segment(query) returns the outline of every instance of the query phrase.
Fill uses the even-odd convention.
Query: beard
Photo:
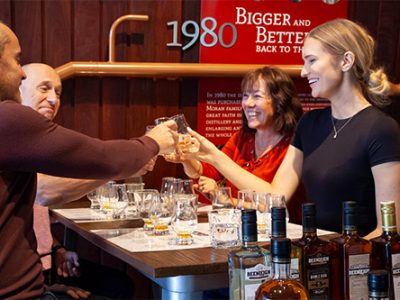
[[[0,101],[9,100],[15,101],[16,102],[21,103],[21,95],[18,87],[15,88],[6,81],[5,83],[0,76]]]

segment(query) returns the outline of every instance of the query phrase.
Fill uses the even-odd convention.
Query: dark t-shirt
[[[130,140],[101,141],[67,129],[55,124],[33,110],[12,101],[1,101],[0,106],[0,265],[0,299],[28,299],[40,297],[44,290],[40,259],[36,252],[37,246],[33,229],[33,204],[36,194],[36,172],[59,176],[100,179],[121,178],[127,177],[135,173],[149,161],[159,150],[157,143],[148,136]]]
[[[400,160],[400,128],[396,122],[375,107],[370,106],[356,114],[351,120],[334,120],[336,128],[339,132],[336,139],[333,138],[333,128],[330,108],[314,110],[304,115],[298,125],[292,144],[303,152],[304,158],[302,173],[302,177],[306,190],[308,199],[316,204],[317,214],[317,227],[341,233],[342,227],[342,201],[356,201],[358,205],[357,220],[360,234],[364,236],[376,228],[375,192],[374,183],[371,167],[384,163]]]

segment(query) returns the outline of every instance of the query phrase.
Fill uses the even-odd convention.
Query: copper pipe
[[[118,19],[114,21],[110,29],[109,36],[109,62],[114,62],[115,60],[115,42],[116,30],[119,25],[124,22],[129,20],[130,21],[148,21],[149,17],[146,15],[125,15],[118,18]]]
[[[197,77],[242,77],[248,72],[257,68],[263,67],[266,65],[252,64],[212,64],[190,63],[138,63],[116,62],[93,62],[78,61],[74,62],[70,62],[55,69],[59,75],[63,80],[76,76],[94,76],[141,77],[166,78]],[[287,73],[292,77],[299,77],[301,71],[302,65],[274,65]]]

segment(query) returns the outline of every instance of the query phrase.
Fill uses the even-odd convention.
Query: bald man
[[[123,179],[139,171],[154,156],[171,152],[175,149],[177,141],[176,123],[172,121],[162,123],[141,137],[128,140],[100,141],[57,125],[47,118],[22,105],[19,87],[22,81],[26,76],[20,65],[21,49],[17,38],[11,29],[0,22],[0,132],[2,147],[0,147],[0,299],[40,299],[46,296],[41,264],[36,250],[37,246],[33,228],[33,205],[36,195],[36,173],[43,173],[56,176],[106,180],[111,179]]]

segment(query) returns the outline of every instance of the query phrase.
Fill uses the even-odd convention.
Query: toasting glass
[[[193,195],[181,194],[175,194],[175,208],[173,216],[171,221],[171,225],[177,236],[174,242],[179,245],[188,245],[193,243],[192,233],[196,230],[198,221],[197,219],[197,215],[190,196]]]

